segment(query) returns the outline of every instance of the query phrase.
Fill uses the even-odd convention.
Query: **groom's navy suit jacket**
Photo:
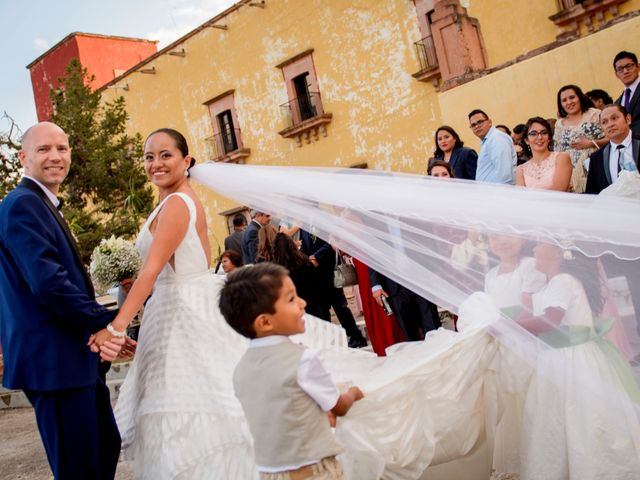
[[[96,303],[92,285],[66,223],[38,185],[28,179],[24,179],[0,204],[0,338],[2,342],[4,361],[4,385],[8,388],[18,388],[39,391],[47,391],[94,385],[98,378],[98,355],[90,352],[87,343],[90,334],[103,328],[116,314]]]

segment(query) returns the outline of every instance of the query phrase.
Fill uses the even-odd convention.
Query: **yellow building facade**
[[[496,122],[513,126],[533,115],[555,117],[555,91],[565,83],[577,83],[585,89],[603,88],[616,98],[621,90],[610,63],[619,49],[634,50],[640,39],[640,0],[605,0],[608,10],[586,13],[572,25],[560,25],[549,16],[571,13],[563,0],[512,1],[499,0],[243,0],[112,81],[102,92],[104,101],[123,95],[126,100],[130,131],[145,135],[159,127],[171,127],[183,132],[197,161],[215,160],[293,166],[367,167],[423,174],[435,147],[433,138],[436,128],[443,123],[453,126],[469,146],[478,146],[468,129],[467,112],[474,108],[484,108]],[[241,206],[201,188],[215,247],[228,233],[228,221],[223,214]],[[457,52],[470,46],[483,54],[465,64],[457,61]],[[450,57],[442,51],[456,42]],[[535,50],[546,46],[548,51],[536,54]],[[444,66],[444,58],[456,60]]]

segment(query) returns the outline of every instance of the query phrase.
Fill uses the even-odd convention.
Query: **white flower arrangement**
[[[132,278],[136,276],[142,264],[142,260],[139,253],[133,244],[119,237],[112,236],[108,239],[103,239],[100,243],[93,251],[91,257],[90,270],[90,274],[95,287],[98,292],[103,293],[115,284],[127,278]]]

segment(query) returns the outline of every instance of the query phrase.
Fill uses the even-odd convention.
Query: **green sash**
[[[568,326],[562,325],[552,330],[538,334],[538,338],[553,348],[567,348],[590,342],[594,342],[600,349],[618,377],[628,395],[635,403],[640,405],[640,387],[634,373],[629,364],[622,356],[618,350],[605,336],[612,328],[615,320],[611,319],[604,320],[593,318],[593,329],[586,326]]]
[[[640,386],[630,365],[613,344],[605,337],[614,325],[615,320],[593,318],[593,329],[586,326],[569,326],[561,325],[549,331],[543,332],[538,335],[539,339],[554,349],[568,348],[590,342],[595,342],[618,377],[628,395],[636,404],[640,405]],[[503,315],[512,319],[516,319],[523,309],[520,305],[501,309]]]

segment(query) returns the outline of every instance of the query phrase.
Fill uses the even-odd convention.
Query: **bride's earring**
[[[184,172],[184,176],[187,177],[188,177],[188,169],[185,169]]]

